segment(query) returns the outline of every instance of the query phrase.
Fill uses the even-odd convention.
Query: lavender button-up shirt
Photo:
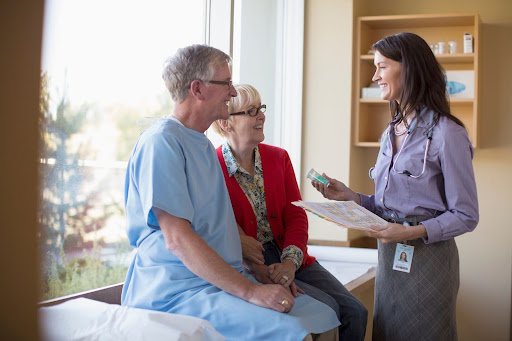
[[[391,140],[394,136],[393,129],[395,122],[391,122],[390,127],[382,136],[383,145],[378,155],[374,173],[375,183],[375,195],[368,196],[360,194],[362,206],[381,216],[404,218],[414,216],[438,216],[422,222],[429,236],[423,241],[427,244],[449,239],[475,229],[479,219],[477,194],[472,162],[473,150],[465,129],[446,117],[441,117],[433,130],[433,135],[427,157],[425,171],[421,177],[415,178],[399,173],[405,170],[416,176],[422,172],[427,136],[429,111],[419,118],[416,129],[412,131],[399,157],[399,150],[393,153]]]

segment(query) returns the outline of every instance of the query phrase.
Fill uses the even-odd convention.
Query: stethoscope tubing
[[[428,137],[425,149],[423,161],[423,165],[421,173],[418,175],[414,175],[410,173],[410,172],[406,170],[402,171],[397,171],[395,167],[396,164],[403,150],[405,144],[410,134],[409,132],[408,132],[397,156],[394,163],[393,164],[393,171],[394,171],[398,174],[404,174],[416,179],[421,177],[424,173],[426,169],[426,160],[430,145],[431,141],[431,137]]]
[[[393,171],[398,174],[403,174],[416,179],[421,177],[425,173],[426,167],[426,161],[432,138],[433,132],[433,125],[432,127],[434,113],[432,109],[430,112],[429,123],[429,127],[427,135],[427,140],[424,154],[422,171],[419,175],[415,175],[411,174],[408,170],[401,171],[397,171],[395,167],[397,162],[399,159],[404,148],[411,133],[415,130],[418,119],[418,116],[421,117],[427,109],[425,106],[421,111],[419,115],[414,118],[413,121],[409,127],[407,134],[403,141],[397,156],[393,163]],[[374,174],[375,167],[371,167],[369,171],[369,175],[370,179],[374,179]],[[384,145],[381,142],[381,147],[379,153],[380,154],[382,153]],[[390,139],[389,128],[387,133],[389,141]]]

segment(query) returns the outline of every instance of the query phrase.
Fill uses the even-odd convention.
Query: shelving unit
[[[357,18],[354,83],[355,87],[353,105],[355,118],[354,145],[360,147],[378,147],[380,137],[390,119],[389,108],[389,102],[378,99],[361,99],[361,89],[368,86],[375,71],[373,63],[374,56],[368,53],[373,43],[387,36],[403,32],[411,32],[419,35],[429,44],[436,44],[441,41],[457,41],[458,53],[450,54],[437,54],[436,57],[445,70],[474,70],[474,99],[450,98],[451,112],[465,124],[471,141],[475,148],[478,144],[478,126],[479,70],[480,20],[478,14],[440,14],[438,15],[407,15],[385,16],[370,16]],[[466,32],[473,34],[474,46],[473,53],[463,53],[463,35]]]

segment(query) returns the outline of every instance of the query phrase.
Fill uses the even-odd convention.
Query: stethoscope
[[[424,174],[426,167],[426,162],[427,156],[431,142],[433,133],[433,120],[434,114],[433,110],[430,110],[429,123],[429,128],[427,134],[427,139],[423,161],[423,165],[421,173],[418,175],[413,175],[407,170],[400,171],[396,170],[396,164],[399,159],[409,137],[416,127],[418,121],[418,117],[421,117],[427,109],[425,106],[421,111],[419,115],[415,116],[408,129],[406,137],[405,137],[397,156],[393,164],[393,170],[398,174],[403,174],[415,179],[419,178]],[[369,172],[369,176],[372,181],[375,177],[375,166],[370,168]],[[385,147],[385,143],[382,142],[380,148],[379,155],[382,153]],[[389,126],[386,133],[389,137]]]

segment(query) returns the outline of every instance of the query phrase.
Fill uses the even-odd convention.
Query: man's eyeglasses
[[[209,80],[211,81],[206,81],[204,82],[220,85],[228,85],[228,86],[230,90],[232,86],[232,82],[231,80],[229,81],[219,81]]]
[[[263,104],[258,107],[253,107],[246,111],[243,111],[229,114],[232,116],[235,115],[242,115],[247,114],[252,117],[256,116],[259,112],[265,113],[266,109],[266,105],[264,104]]]
[[[198,79],[201,81],[205,83],[210,83],[220,85],[227,85],[230,90],[231,90],[232,85],[232,81],[214,81],[216,80],[205,81]],[[190,88],[191,84],[189,84],[188,88]]]

